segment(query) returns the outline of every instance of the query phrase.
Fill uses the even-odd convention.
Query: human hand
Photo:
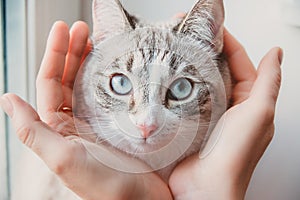
[[[237,200],[244,199],[249,182],[256,166],[270,142],[274,133],[274,121],[275,108],[281,81],[281,71],[280,66],[282,61],[283,51],[279,48],[274,48],[264,57],[256,70],[247,55],[244,49],[226,29],[224,35],[224,52],[227,56],[231,72],[235,83],[232,96],[233,106],[221,118],[213,131],[213,134],[221,134],[215,146],[207,156],[196,155],[186,160],[177,166],[170,178],[169,185],[175,199],[198,199]],[[203,152],[207,152],[206,148]]]
[[[74,124],[72,109],[72,95],[74,82],[81,63],[87,54],[91,49],[91,45],[88,41],[89,30],[86,24],[82,22],[75,23],[70,31],[65,23],[61,22],[57,22],[53,27],[47,43],[47,48],[41,66],[36,83],[37,91],[37,100],[38,114],[32,107],[17,96],[12,94],[7,94],[2,97],[0,101],[1,106],[10,117],[16,130],[19,139],[40,157],[48,166],[63,182],[68,187],[79,196],[83,199],[90,200],[99,199],[99,196],[109,199],[172,199],[171,195],[167,185],[154,173],[140,174],[129,174],[120,172],[112,169],[104,165],[88,152],[86,148],[93,148],[95,152],[104,152],[106,156],[110,156],[110,152],[103,146],[86,141],[79,137]],[[136,165],[142,165],[138,161],[134,162],[131,158],[129,164]]]

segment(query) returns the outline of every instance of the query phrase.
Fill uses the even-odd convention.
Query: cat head
[[[210,121],[215,121],[225,110],[227,105],[225,92],[229,92],[229,86],[230,79],[227,67],[221,55],[223,44],[223,28],[224,12],[222,0],[199,0],[186,17],[164,26],[159,26],[145,23],[141,20],[129,14],[122,6],[118,0],[93,0],[93,18],[94,28],[93,32],[94,48],[84,64],[79,83],[80,93],[78,102],[82,102],[80,116],[85,115],[93,129],[99,137],[99,142],[106,142],[118,148],[131,154],[148,153],[164,149],[166,157],[161,156],[167,161],[175,160],[192,145],[193,152],[198,151],[208,136]],[[167,148],[173,152],[171,157]],[[216,113],[216,117],[211,116]]]

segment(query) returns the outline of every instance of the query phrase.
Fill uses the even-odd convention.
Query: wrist
[[[222,187],[220,187],[211,183],[210,187],[206,186],[198,187],[177,195],[174,195],[174,199],[177,200],[243,200],[244,198],[245,193],[243,189],[242,190],[240,186],[226,186],[222,183]]]
[[[128,196],[128,200],[134,199],[147,200],[157,199],[168,200],[172,200],[173,198],[169,188],[168,185],[163,182],[159,176],[154,173],[148,173],[144,174],[139,174],[135,175],[136,179],[135,184],[135,186],[132,191]]]
[[[170,188],[175,199],[184,200],[243,200],[247,189],[248,180],[248,176],[239,173],[235,170],[224,170],[224,167],[220,170],[218,166],[215,165],[214,167],[203,162],[199,162],[199,160],[195,155],[194,159],[191,158],[177,167],[171,176],[169,182]]]

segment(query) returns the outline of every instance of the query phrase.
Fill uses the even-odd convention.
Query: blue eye
[[[193,87],[191,81],[185,78],[181,78],[179,79],[178,79],[172,83],[169,89],[168,96],[169,99],[179,101],[179,100],[183,100],[189,97],[192,92]]]
[[[110,83],[112,91],[119,95],[126,95],[130,93],[132,89],[132,86],[131,82],[128,77],[122,74],[117,74],[112,77]]]

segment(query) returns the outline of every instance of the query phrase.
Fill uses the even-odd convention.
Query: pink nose
[[[141,130],[142,136],[145,140],[146,139],[151,136],[154,131],[157,130],[158,127],[155,125],[148,125],[142,124],[144,125],[138,125],[137,127]]]

